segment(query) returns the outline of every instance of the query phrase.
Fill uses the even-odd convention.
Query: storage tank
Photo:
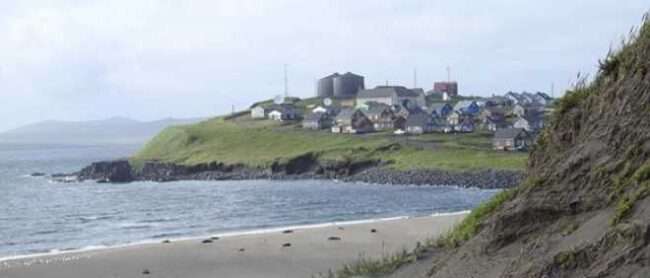
[[[334,96],[334,79],[339,76],[341,75],[337,73],[335,73],[320,79],[317,84],[317,96],[321,98],[330,98]]]
[[[349,72],[342,75],[335,77],[333,82],[334,92],[334,98],[346,98],[355,97],[359,90],[365,89],[364,82],[364,77]]]

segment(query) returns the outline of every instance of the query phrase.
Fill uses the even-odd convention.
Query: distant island
[[[119,144],[142,145],[164,129],[170,126],[195,123],[203,120],[199,118],[189,119],[172,119],[172,118],[146,122],[120,117],[108,118],[110,119],[91,121],[81,121],[77,122],[69,121],[44,121],[28,125],[4,132],[0,132],[0,143],[15,144],[47,144],[70,145],[92,145]]]

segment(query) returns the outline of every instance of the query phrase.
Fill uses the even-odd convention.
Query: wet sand
[[[266,233],[225,236],[207,242],[210,237],[196,239],[137,245],[97,250],[19,259],[0,262],[0,278],[34,278],[38,277],[59,278],[88,277],[98,278],[153,277],[230,277],[234,278],[277,277],[307,277],[339,268],[345,263],[352,263],[360,257],[375,257],[400,251],[404,248],[412,249],[417,242],[436,237],[450,229],[467,214],[453,214],[380,221],[370,223],[335,225],[313,228],[291,229],[291,232],[275,231]],[[331,236],[339,239],[332,240]]]

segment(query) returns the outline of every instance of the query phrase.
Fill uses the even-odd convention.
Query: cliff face
[[[600,72],[591,84],[579,86],[559,102],[553,123],[541,137],[529,160],[527,178],[510,200],[503,203],[497,211],[481,221],[478,233],[459,247],[447,250],[434,257],[433,267],[427,275],[433,277],[649,277],[650,270],[650,198],[646,198],[650,193],[650,47],[650,24],[647,20],[636,36],[624,47],[601,62]],[[407,269],[397,276],[406,277]]]

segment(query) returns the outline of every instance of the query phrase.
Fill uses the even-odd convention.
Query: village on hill
[[[550,113],[554,99],[545,93],[513,92],[487,97],[460,96],[458,83],[454,81],[435,82],[431,90],[383,85],[367,90],[363,76],[348,72],[344,74],[335,73],[318,80],[316,97],[303,100],[293,97],[279,97],[272,101],[257,103],[251,106],[250,117],[257,120],[264,119],[290,123],[299,123],[302,128],[310,130],[325,130],[333,133],[346,134],[362,134],[379,132],[390,133],[394,136],[416,136],[428,133],[447,133],[462,134],[480,132],[493,134],[492,145],[495,150],[510,151],[526,151],[535,137],[544,126],[545,119]]]

